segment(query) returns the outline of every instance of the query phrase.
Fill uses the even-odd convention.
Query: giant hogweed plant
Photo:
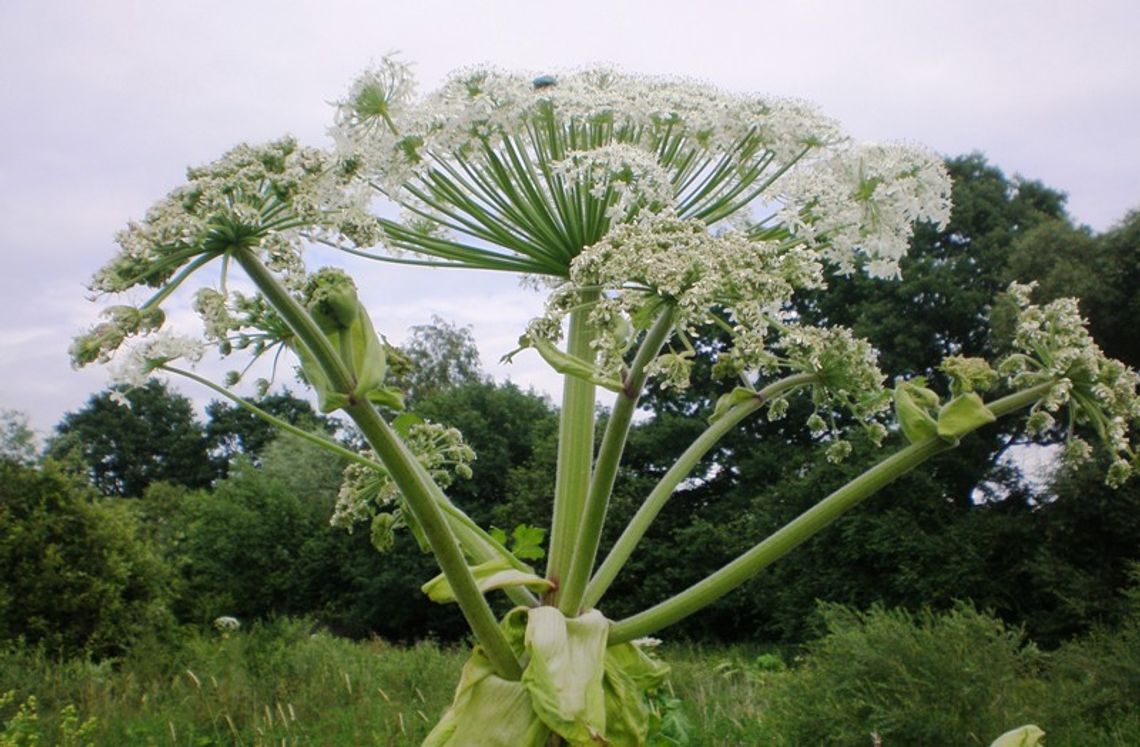
[[[946,221],[951,187],[940,159],[918,146],[855,144],[831,121],[800,101],[730,94],[691,81],[636,77],[600,68],[537,78],[485,69],[462,70],[432,95],[418,96],[406,67],[389,59],[358,79],[337,106],[332,147],[319,151],[286,138],[260,146],[240,145],[212,164],[189,170],[187,181],[116,237],[122,251],[94,277],[92,289],[107,297],[145,286],[152,295],[139,305],[116,305],[71,347],[75,363],[110,362],[119,380],[131,385],[158,371],[185,375],[255,410],[232,393],[238,374],[219,385],[181,366],[212,346],[224,356],[292,356],[325,412],[341,411],[355,422],[369,448],[361,454],[301,432],[351,461],[333,521],[369,523],[378,548],[405,525],[435,557],[442,573],[423,585],[431,599],[460,606],[476,642],[450,707],[426,741],[431,745],[644,744],[661,721],[651,696],[668,670],[640,641],[721,598],[890,482],[998,418],[1027,410],[1034,431],[1067,430],[1070,456],[1087,456],[1084,433],[1096,433],[1116,455],[1108,480],[1125,480],[1137,461],[1128,428],[1140,415],[1136,373],[1104,357],[1085,330],[1074,301],[1032,306],[1029,286],[1010,288],[1020,312],[1012,354],[997,363],[951,356],[942,365],[951,389],[938,394],[917,378],[886,388],[872,346],[843,328],[806,325],[791,309],[795,292],[823,287],[823,265],[885,278],[897,276],[915,221]],[[436,268],[512,272],[549,293],[545,314],[523,326],[520,353],[537,354],[564,377],[549,550],[541,573],[448,500],[445,489],[474,456],[458,432],[408,414],[386,374],[395,361],[344,269],[305,267],[305,254],[316,242],[358,257]],[[804,425],[837,461],[851,451],[843,429],[864,427],[876,442],[899,430],[906,444],[712,575],[630,618],[605,617],[605,594],[672,493],[722,437],[749,417],[782,418],[795,396],[809,399],[814,410]],[[698,336],[709,329],[728,337],[712,369],[724,388],[707,427],[652,489],[607,556],[598,559],[599,538],[640,394],[648,387],[683,388],[689,385]],[[165,331],[163,307],[174,291],[195,281],[205,341]],[[601,441],[595,444],[595,409],[601,389],[616,395]],[[516,606],[500,621],[487,603],[490,593],[505,593]],[[377,196],[403,210],[397,219],[370,213]],[[243,272],[257,292],[240,293],[226,279]]]

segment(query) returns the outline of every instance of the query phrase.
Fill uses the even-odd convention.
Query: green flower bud
[[[355,285],[349,276],[342,271],[334,268],[322,268],[311,276],[304,290],[304,296],[311,315],[323,332],[330,334],[347,330],[357,318],[359,303]]]

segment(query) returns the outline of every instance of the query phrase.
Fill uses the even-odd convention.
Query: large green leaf
[[[490,661],[477,647],[463,669],[453,702],[423,743],[424,747],[542,747],[546,742],[550,732],[534,711],[527,688],[521,682],[506,680],[496,675]]]
[[[603,684],[605,654],[609,623],[597,610],[591,610],[576,618],[567,618],[555,607],[545,606],[529,610],[524,645],[529,658],[521,679],[530,694],[534,710],[546,725],[573,745],[595,745],[603,741],[606,730],[606,708]]]
[[[605,694],[606,714],[606,741],[614,747],[638,747],[647,743],[650,724],[650,714],[646,691],[660,686],[669,672],[668,666],[651,658],[633,644],[625,643],[608,648],[605,656],[603,685]]]

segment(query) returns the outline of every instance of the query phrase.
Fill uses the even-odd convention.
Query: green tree
[[[152,379],[145,386],[124,390],[107,390],[91,396],[83,408],[66,414],[56,428],[56,433],[48,447],[48,455],[61,456],[75,449],[86,466],[92,484],[105,495],[139,497],[151,482],[166,481],[193,488],[208,486],[213,476],[205,435],[188,399],[171,391],[161,382]],[[118,396],[125,398],[127,407],[115,401]]]
[[[143,637],[169,630],[170,575],[151,546],[141,539],[138,524],[126,505],[98,498],[89,487],[76,485],[50,464],[40,470],[0,459],[0,639],[20,638],[66,656],[87,653],[98,657],[119,655]]]
[[[33,463],[37,458],[39,449],[35,432],[30,426],[26,414],[16,410],[0,409],[0,460],[8,460],[27,465]]]
[[[470,381],[439,389],[415,403],[414,411],[425,418],[457,427],[476,454],[470,479],[455,481],[449,491],[456,501],[478,521],[498,525],[509,531],[515,524],[523,522],[545,526],[549,521],[549,470],[553,468],[553,445],[557,430],[557,415],[549,401],[531,391],[523,391],[512,383],[499,384],[485,381]],[[533,470],[544,476],[545,488],[527,479]]]
[[[1140,348],[1133,322],[1140,310],[1140,212],[1132,212],[1106,233],[1095,234],[1086,227],[1075,227],[1063,221],[1054,220],[1037,225],[1020,237],[1012,246],[1008,272],[1010,280],[1038,282],[1038,297],[1046,301],[1067,296],[1080,298],[1082,312],[1088,317],[1091,331],[1106,353],[1135,366],[1140,362]]]
[[[218,472],[223,476],[228,470],[229,464],[240,455],[258,464],[264,449],[278,437],[279,430],[254,413],[234,403],[215,400],[207,404],[205,434],[209,451],[219,465]],[[334,434],[338,424],[336,420],[319,415],[308,401],[285,390],[279,393],[268,394],[250,402],[260,409],[290,424],[306,430]]]
[[[433,314],[431,323],[411,327],[409,340],[398,350],[408,359],[400,372],[394,372],[393,385],[404,391],[407,401],[413,402],[464,384],[479,382],[484,379],[478,352],[470,327],[460,327]]]

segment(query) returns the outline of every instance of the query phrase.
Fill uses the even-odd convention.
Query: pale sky
[[[450,70],[477,63],[538,72],[606,61],[629,72],[692,76],[729,90],[808,98],[860,140],[914,140],[950,157],[978,150],[1009,174],[1021,174],[1068,193],[1074,220],[1103,231],[1140,204],[1140,5],[1134,1],[937,2],[905,1],[762,2],[585,1],[573,3],[506,2],[260,1],[2,0],[0,15],[0,252],[7,267],[0,275],[0,408],[24,410],[42,435],[107,382],[105,370],[71,371],[66,351],[72,336],[96,321],[98,306],[85,300],[87,280],[114,252],[113,233],[182,181],[186,166],[213,160],[239,141],[261,142],[290,132],[309,145],[326,145],[331,106],[367,64],[394,50],[414,65],[423,90],[432,90]],[[554,392],[558,384],[531,355],[509,367],[497,365],[541,302],[506,277],[395,269],[380,264],[351,264],[379,329],[395,342],[434,314],[473,328],[490,374]],[[179,389],[202,404],[211,397],[198,387],[178,383]]]

